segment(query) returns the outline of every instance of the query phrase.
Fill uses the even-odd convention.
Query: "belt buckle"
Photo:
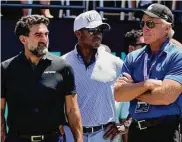
[[[139,129],[142,130],[147,129],[147,127],[143,127],[142,124],[144,121],[145,123],[145,120],[141,120],[137,122],[138,124]]]
[[[95,132],[94,131],[94,127],[84,127],[87,129],[91,129],[91,133]]]
[[[95,132],[94,131],[94,127],[91,127],[91,133]]]
[[[44,140],[44,135],[39,135],[35,136],[31,136],[31,142],[39,142]]]

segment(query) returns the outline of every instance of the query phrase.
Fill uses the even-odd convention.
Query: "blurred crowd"
[[[182,1],[166,1],[156,0],[158,1],[150,0],[135,0],[129,1],[131,0],[125,1],[126,0],[116,1],[117,0],[109,1],[100,0],[98,1],[74,1],[64,0],[56,1],[48,0],[44,1],[40,0],[41,1],[25,0],[22,0],[18,1],[1,1],[2,5],[3,3],[12,4],[34,4],[51,5],[72,6],[80,6],[85,5],[85,9],[86,11],[94,9],[97,7],[103,7],[120,8],[145,8],[152,3],[160,3],[165,5],[171,9],[172,10],[182,10]],[[83,12],[83,9],[66,9],[66,10],[54,8],[47,9],[47,8],[43,9],[39,8],[28,8],[24,9],[16,7],[12,8],[6,8],[2,6],[1,12],[1,16],[3,16],[3,18],[18,18],[22,16],[22,15],[41,14],[47,17],[48,18],[56,18],[54,19],[61,18],[74,18],[78,15]],[[114,19],[127,20],[131,21],[136,20],[133,15],[133,12],[129,11],[129,9],[128,10],[128,12],[122,12],[113,10],[105,11],[100,11],[100,14],[103,19]],[[182,21],[181,19],[181,13],[176,13],[175,11],[175,21]]]

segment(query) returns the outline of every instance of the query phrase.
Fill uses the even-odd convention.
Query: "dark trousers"
[[[171,120],[167,122],[163,123],[161,123],[152,127],[149,127],[145,129],[141,130],[138,128],[137,123],[132,123],[130,126],[128,134],[128,142],[177,142],[176,139],[176,132],[179,133],[178,124],[179,126],[179,120],[175,119],[177,120]]]
[[[31,140],[29,139],[24,138],[20,138],[20,137],[17,133],[13,132],[9,132],[7,136],[7,138],[5,142],[31,142]],[[64,137],[58,134],[59,135],[52,136],[54,137],[47,138],[43,141],[41,142],[66,142],[64,139]]]

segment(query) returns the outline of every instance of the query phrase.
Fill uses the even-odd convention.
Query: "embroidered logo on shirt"
[[[52,74],[56,73],[56,71],[44,71],[45,74]]]
[[[161,63],[158,63],[156,67],[157,72],[158,71],[161,71],[162,67],[161,69],[162,65]]]

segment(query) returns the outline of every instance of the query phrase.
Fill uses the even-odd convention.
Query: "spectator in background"
[[[110,142],[112,138],[121,133],[120,126],[117,127],[116,122],[115,107],[115,103],[114,99],[112,86],[114,82],[120,73],[123,61],[119,58],[109,53],[104,50],[98,50],[101,44],[104,31],[109,31],[110,27],[107,23],[103,23],[100,14],[94,10],[92,10],[83,13],[76,17],[74,24],[74,32],[79,42],[75,45],[75,49],[62,56],[66,60],[70,63],[73,68],[75,76],[75,81],[78,98],[79,105],[82,117],[84,142]]]
[[[144,39],[142,30],[134,30],[134,29],[126,33],[124,39],[124,43],[125,47],[127,47],[129,53],[133,51],[141,48],[145,45],[147,44],[144,43]]]
[[[41,14],[48,18],[53,18],[53,17],[50,13],[50,9],[41,9],[40,7]],[[31,9],[30,9],[24,8],[26,9],[22,9],[23,13],[23,16],[30,15],[31,15]],[[40,4],[46,5],[50,5],[50,1],[52,0],[39,0]],[[33,3],[33,0],[21,0],[19,1],[23,4],[29,4]]]
[[[129,53],[133,51],[141,48],[146,45],[144,41],[143,32],[142,30],[134,30],[134,29],[126,33],[124,39],[124,44],[126,48],[127,46],[128,52]],[[173,38],[171,40],[172,44],[173,43],[180,47],[182,47],[182,44],[178,41]]]
[[[154,0],[139,0],[138,7],[138,8],[145,9],[154,2],[152,1]]]

